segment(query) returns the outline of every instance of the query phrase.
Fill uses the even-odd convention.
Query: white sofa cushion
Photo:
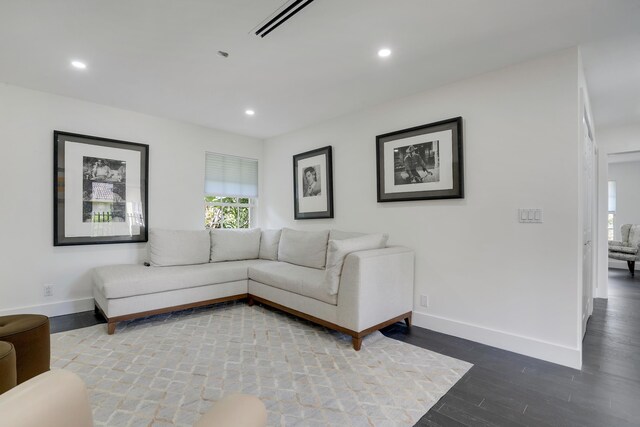
[[[337,296],[328,294],[324,281],[324,271],[312,268],[295,265],[283,262],[270,262],[249,267],[248,275],[251,280],[300,295],[315,299],[333,305],[337,305]]]
[[[345,258],[350,253],[359,251],[385,248],[388,240],[388,235],[384,234],[369,234],[363,236],[338,240],[330,240],[328,244],[327,260],[325,274],[325,279],[327,292],[331,295],[335,295],[338,293],[341,273]]]
[[[276,229],[274,230],[262,230],[260,243],[259,258],[261,259],[274,260],[274,261],[278,259],[278,248],[281,235],[281,229]]]
[[[147,267],[143,265],[117,265],[98,267],[93,270],[95,287],[108,299],[119,298],[162,292],[241,280],[247,280],[249,266],[272,262],[261,260],[249,260],[217,263],[210,263],[186,266],[158,267]]]
[[[301,266],[323,269],[325,266],[329,231],[301,231],[284,228],[282,230],[278,251],[278,260]]]
[[[210,243],[209,236],[209,232],[205,230],[176,230],[150,229],[149,236],[148,250],[151,264],[155,266],[173,266],[208,263],[209,259]]]
[[[261,230],[258,228],[254,229],[211,229],[211,254],[210,258],[211,262],[257,259],[259,255],[261,234]]]
[[[356,237],[360,237],[366,235],[365,233],[356,232],[340,231],[342,230],[331,229],[330,232],[329,236],[329,240],[341,240],[348,239]]]

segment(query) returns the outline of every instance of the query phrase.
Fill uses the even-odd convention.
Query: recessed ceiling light
[[[245,112],[246,115],[251,116],[255,115],[255,111],[250,109],[247,109]]]
[[[388,57],[391,55],[391,50],[387,48],[383,48],[378,51],[378,56],[383,58]]]
[[[83,62],[75,60],[71,62],[71,64],[74,68],[81,69],[86,69],[87,67],[87,65]]]

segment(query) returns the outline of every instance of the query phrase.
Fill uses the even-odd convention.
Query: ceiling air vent
[[[294,0],[290,4],[280,11],[275,11],[269,18],[265,19],[266,23],[259,28],[254,34],[263,38],[288,20],[315,0]]]

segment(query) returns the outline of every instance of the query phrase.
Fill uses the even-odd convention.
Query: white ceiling
[[[411,94],[571,46],[585,44],[584,56],[597,126],[626,121],[640,121],[640,0],[317,0],[263,40],[250,32],[286,0],[30,0],[26,1],[0,0],[0,81],[21,86],[258,137],[272,136],[395,98]],[[68,63],[73,59],[86,60],[89,69],[83,71],[73,70]],[[393,49],[392,57],[382,61],[375,53],[383,46]],[[219,49],[230,52],[226,60],[215,54]],[[256,109],[254,118],[243,115],[246,108]]]

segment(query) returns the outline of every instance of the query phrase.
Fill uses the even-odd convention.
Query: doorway
[[[640,151],[629,151],[631,152],[615,153],[609,154],[607,158],[608,173],[607,178],[607,239],[613,246],[618,246],[617,242],[625,246],[630,245],[629,251],[633,250],[635,239],[635,230],[630,230],[627,224],[634,225],[640,224],[640,201],[637,194],[638,182],[640,182]],[[640,263],[636,263],[633,254],[630,253],[608,259],[608,270],[626,270],[630,279],[634,278],[636,270],[640,270]],[[628,243],[631,237],[632,242]]]

